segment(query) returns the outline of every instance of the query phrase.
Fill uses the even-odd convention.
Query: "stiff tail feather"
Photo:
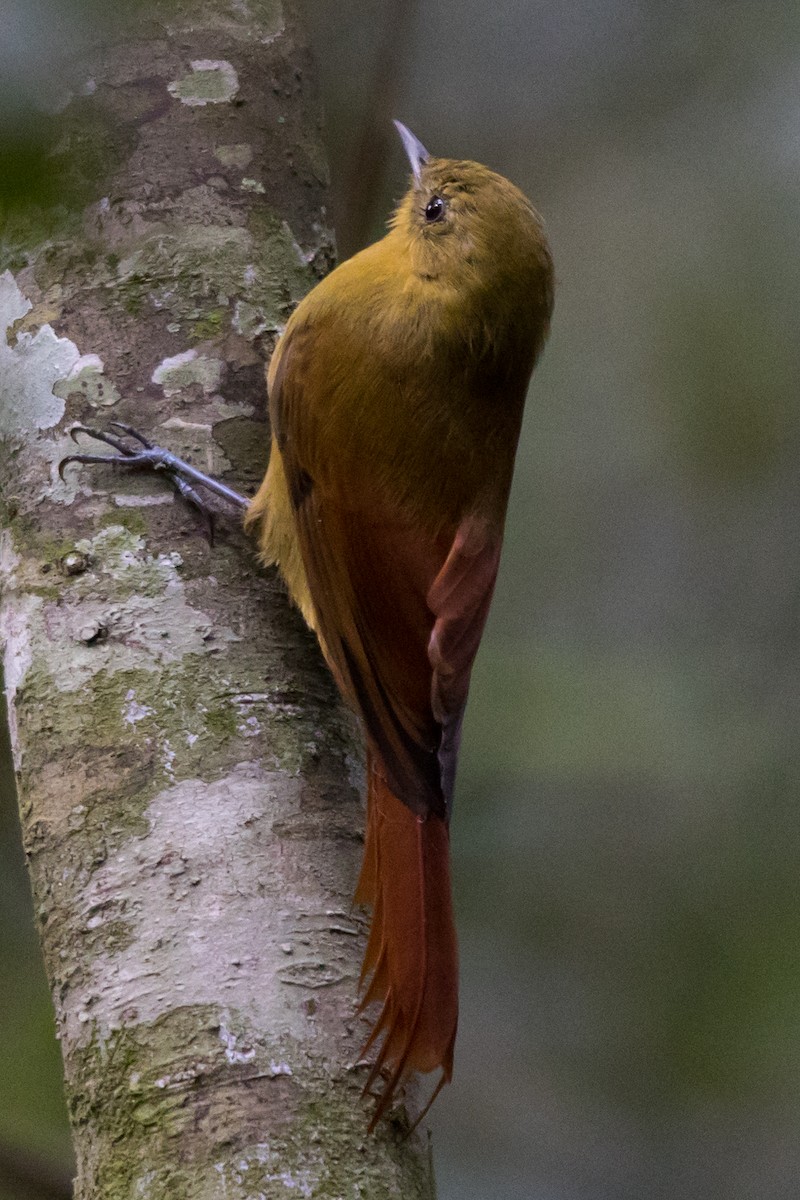
[[[371,1131],[389,1107],[400,1084],[413,1072],[443,1071],[434,1095],[451,1079],[458,1010],[458,964],[449,872],[449,835],[446,823],[434,814],[420,819],[392,793],[372,755],[368,771],[368,815],[364,861],[355,900],[373,907],[373,919],[362,971],[362,984],[368,980],[361,1008],[381,1000],[382,1007],[364,1051],[379,1043],[377,1054],[364,1090],[370,1092],[375,1081],[385,1072],[389,1074],[379,1098],[370,1126]]]

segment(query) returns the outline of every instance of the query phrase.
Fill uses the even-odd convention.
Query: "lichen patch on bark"
[[[212,619],[186,602],[185,586],[180,577],[181,557],[176,551],[152,555],[146,551],[144,539],[120,525],[109,525],[92,538],[79,540],[74,547],[91,565],[65,596],[42,606],[40,630],[32,629],[51,643],[49,652],[62,666],[53,683],[60,692],[79,691],[98,671],[110,674],[139,670],[152,671],[192,654],[206,654],[212,633],[216,644],[239,640],[231,629],[215,627]],[[113,590],[113,600],[109,600],[109,585]]]
[[[104,376],[104,363],[97,354],[87,354],[80,357],[73,365],[66,379],[57,381],[53,388],[54,394],[66,400],[75,394],[84,397],[93,408],[112,407],[120,398],[120,393],[114,384]]]
[[[236,71],[229,61],[202,59],[190,63],[192,73],[168,84],[168,91],[185,105],[192,106],[230,102],[236,95],[239,89],[239,83]]]
[[[300,807],[301,783],[244,762],[227,775],[210,783],[190,778],[156,793],[143,814],[148,831],[125,842],[93,875],[78,903],[98,936],[98,946],[78,1008],[65,1011],[69,1038],[84,1041],[88,1031],[104,1040],[128,1021],[152,1023],[172,1009],[177,996],[182,1004],[216,1006],[221,1014],[235,1005],[239,1027],[236,1036],[245,1042],[247,1021],[257,1021],[276,1036],[281,1031],[300,1037],[306,1035],[308,1018],[301,1001],[286,993],[276,966],[285,958],[278,945],[295,935],[299,908],[308,908],[307,882],[298,871],[298,894],[286,893],[271,859],[280,852],[275,842],[270,850],[270,828],[279,813],[285,818]],[[316,963],[334,961],[338,947],[336,937],[319,926],[327,905],[320,894],[318,912],[309,911],[302,923],[306,941],[304,958]],[[252,943],[251,908],[254,899],[277,909],[259,946]],[[262,857],[242,850],[242,837],[269,852]],[[120,946],[115,935],[119,920],[128,925],[130,937]],[[102,948],[104,926],[116,930],[111,947]],[[91,1027],[82,1028],[84,1010],[91,1015]]]
[[[23,295],[10,271],[5,271],[0,277],[0,406],[0,437],[17,437],[28,432],[52,428],[62,419],[65,409],[64,399],[54,394],[54,385],[67,377],[81,356],[77,346],[69,339],[57,336],[51,325],[42,325],[35,334],[23,330],[10,344],[14,323],[24,317],[32,307],[31,302]]]
[[[262,44],[269,44],[286,29],[286,17],[282,0],[247,0],[246,8],[241,1],[227,5],[221,5],[213,0],[172,0],[172,7],[166,24],[170,33],[180,33],[192,30],[199,25],[235,40],[245,40],[249,34],[252,39],[254,34]],[[243,21],[243,14],[248,18]]]
[[[162,387],[166,397],[176,396],[193,384],[198,384],[206,396],[220,390],[225,365],[222,360],[201,355],[193,348],[174,356],[168,357],[157,365],[150,381]]]
[[[246,143],[215,145],[214,150],[215,157],[225,166],[244,170],[252,160],[254,152],[252,146]]]
[[[7,530],[0,530],[0,647],[2,651],[2,673],[8,717],[10,742],[15,769],[20,769],[22,759],[15,698],[33,661],[31,630],[38,618],[42,603],[41,597],[25,591],[19,584],[17,574],[21,562],[14,549],[12,539]]]

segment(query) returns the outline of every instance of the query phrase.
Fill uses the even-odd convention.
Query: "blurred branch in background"
[[[418,9],[418,0],[398,0],[385,6],[383,14],[383,34],[371,72],[371,82],[361,114],[360,127],[355,146],[348,164],[343,196],[342,211],[337,220],[337,239],[345,256],[362,247],[368,240],[382,200],[382,188],[391,147],[397,142],[391,119],[401,116],[397,108],[403,81],[410,67],[410,56]]]
[[[54,1164],[50,1161],[32,1153],[0,1142],[0,1193],[6,1192],[16,1200],[69,1200],[72,1195],[72,1170]]]
[[[2,11],[2,36],[0,40],[0,222],[9,210],[28,205],[50,205],[57,198],[55,177],[48,160],[55,146],[53,124],[48,116],[63,105],[68,94],[64,73],[64,63],[109,21],[108,7],[97,0],[5,0]],[[141,0],[126,0],[127,7],[138,4]]]
[[[0,222],[4,214],[28,204],[51,205],[56,198],[53,174],[48,168],[48,156],[52,149],[47,120],[40,114],[25,108],[20,108],[13,115],[5,110],[0,128]]]

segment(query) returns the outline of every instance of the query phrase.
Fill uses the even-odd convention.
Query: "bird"
[[[458,956],[450,877],[449,828],[462,727],[472,669],[495,587],[518,439],[529,380],[549,331],[554,299],[553,262],[542,220],[523,192],[503,176],[476,162],[431,155],[407,127],[395,121],[411,168],[410,182],[384,237],[343,262],[313,288],[292,312],[267,369],[267,388],[272,437],[267,473],[252,501],[220,485],[119,423],[139,444],[132,450],[117,438],[103,435],[130,466],[158,456],[189,500],[197,499],[192,485],[208,486],[240,504],[264,563],[278,568],[292,600],[314,632],[342,696],[360,719],[366,739],[367,807],[364,859],[354,899],[373,911],[361,977],[361,1009],[376,1014],[364,1051],[373,1055],[364,1092],[377,1096],[369,1129],[390,1111],[402,1085],[414,1073],[440,1072],[428,1106],[452,1077],[458,1014]],[[108,461],[95,455],[73,455],[66,461]]]

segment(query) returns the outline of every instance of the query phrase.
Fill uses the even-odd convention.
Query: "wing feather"
[[[270,380],[270,405],[274,434],[273,453],[280,454],[318,636],[342,692],[361,717],[394,793],[416,814],[449,817],[461,726],[472,665],[487,615],[499,561],[501,532],[486,519],[472,513],[434,532],[424,528],[377,476],[372,486],[354,488],[352,495],[328,482],[335,475],[327,462],[325,394],[318,377],[307,387],[313,362],[311,330],[301,328],[285,338]],[[315,412],[308,412],[309,396],[315,397]],[[370,449],[364,448],[366,472]]]

